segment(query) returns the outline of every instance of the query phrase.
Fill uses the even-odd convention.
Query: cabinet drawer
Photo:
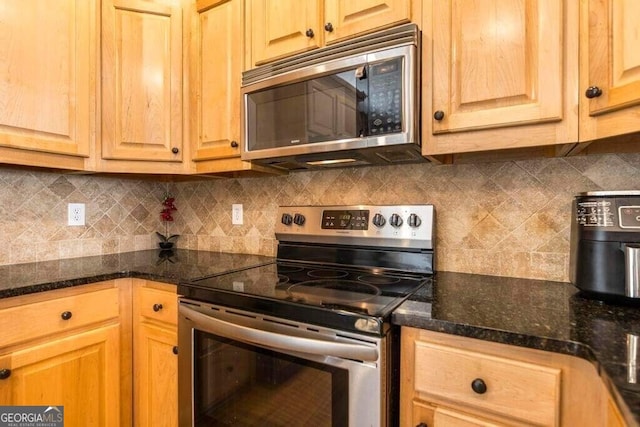
[[[12,307],[0,310],[0,325],[9,325],[0,329],[0,342],[3,347],[78,328],[91,324],[119,317],[119,300],[117,287],[60,298]],[[21,324],[20,328],[11,328],[17,322]]]
[[[139,312],[141,316],[174,325],[177,325],[177,293],[145,287],[139,288]]]
[[[559,413],[561,370],[533,364],[426,342],[416,341],[415,346],[415,390],[439,399],[507,417],[538,425],[555,426],[559,425]],[[478,393],[473,390],[471,384],[475,379],[481,379],[487,387],[485,393]]]

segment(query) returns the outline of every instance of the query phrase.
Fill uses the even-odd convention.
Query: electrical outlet
[[[235,225],[242,225],[243,223],[243,205],[241,204],[232,204],[232,224]]]
[[[85,226],[85,203],[68,203],[68,226]]]

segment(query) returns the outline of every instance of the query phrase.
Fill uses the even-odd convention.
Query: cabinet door
[[[104,0],[102,10],[102,157],[106,159],[169,161],[178,162],[182,160],[182,42],[182,10],[179,4],[170,6],[161,3],[138,0]]]
[[[135,346],[134,351],[134,425],[142,427],[147,426],[178,426],[178,417],[177,356],[174,352],[174,346],[177,350],[177,331],[175,326],[151,324],[143,322],[137,328],[134,337]]]
[[[95,66],[96,4],[94,0],[54,0],[45,2],[34,2],[4,1],[0,7],[0,56],[2,63],[0,71],[0,146],[85,157],[89,155],[93,137],[95,104]],[[64,165],[51,163],[50,167],[64,167]]]
[[[238,36],[238,30],[242,27],[241,0],[209,0],[197,2],[196,16],[193,22],[192,53],[192,74],[191,119],[192,141],[194,141],[193,157],[195,161],[202,160],[240,157],[240,94],[242,63],[242,38]]]
[[[581,85],[580,89],[582,118],[580,140],[582,141],[640,131],[640,61],[640,2],[632,0],[589,0],[581,2],[581,38],[580,42],[581,62]],[[589,87],[599,88],[593,93],[587,93]]]
[[[325,32],[325,38],[328,43],[404,22],[409,22],[411,18],[411,0],[362,0],[358,1],[348,0],[325,0],[325,25],[331,25],[331,31]]]
[[[37,345],[2,356],[0,360],[9,363],[11,371],[10,377],[0,382],[0,395],[3,405],[29,405],[64,406],[64,417],[65,425],[74,426],[119,426],[120,385],[119,354],[119,325],[111,325]]]
[[[436,0],[434,4],[434,15],[442,17],[434,23],[433,41],[434,55],[433,82],[434,86],[433,109],[444,111],[444,120],[434,122],[434,133],[459,131],[474,128],[510,125],[534,121],[557,120],[561,118],[562,99],[558,96],[562,87],[562,3],[552,0],[530,2],[523,0],[492,0],[480,2],[467,2],[452,0]]]
[[[247,3],[247,28],[251,43],[251,59],[250,63],[254,66],[282,57],[316,48],[323,45],[324,31],[322,27],[321,0],[253,0]]]
[[[425,128],[435,136],[424,135],[429,153],[452,153],[573,142],[577,141],[577,83],[575,42],[577,42],[577,5],[551,0],[530,1],[522,0],[489,0],[481,2],[469,2],[457,0],[433,0],[423,21],[428,23],[433,39],[433,46],[424,45],[426,71],[422,77],[433,86],[425,92],[430,98],[424,96]],[[453,134],[450,138],[437,138],[437,136]],[[491,130],[494,132],[472,133],[480,130]]]
[[[177,404],[178,399],[177,378],[177,355],[173,349],[177,350],[177,303],[176,286],[150,281],[134,280],[133,297],[133,330],[134,414],[134,426],[177,426],[178,419]]]

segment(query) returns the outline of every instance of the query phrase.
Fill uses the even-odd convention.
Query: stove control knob
[[[408,219],[408,225],[411,227],[416,228],[420,226],[421,224],[421,220],[419,216],[415,214],[411,213]]]
[[[284,213],[282,216],[281,220],[282,224],[287,225],[291,225],[293,219],[291,215],[287,213]]]
[[[389,222],[393,227],[399,227],[403,224],[403,220],[401,216],[395,213],[391,215]]]
[[[305,223],[305,219],[304,215],[296,213],[294,216],[293,221],[294,224],[301,226]]]
[[[376,213],[373,218],[372,221],[373,224],[377,227],[381,227],[385,225],[386,221],[385,217],[381,214],[380,213]]]

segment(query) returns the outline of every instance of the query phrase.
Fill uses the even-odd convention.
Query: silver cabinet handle
[[[626,296],[636,298],[640,297],[640,245],[627,244],[624,249],[625,255],[625,292]]]
[[[285,350],[315,355],[337,357],[365,361],[378,361],[378,352],[376,348],[359,345],[333,342],[279,334],[243,326],[235,324],[208,316],[190,308],[181,305],[179,309],[180,313],[204,326],[205,331],[246,343],[262,345],[277,350]]]

